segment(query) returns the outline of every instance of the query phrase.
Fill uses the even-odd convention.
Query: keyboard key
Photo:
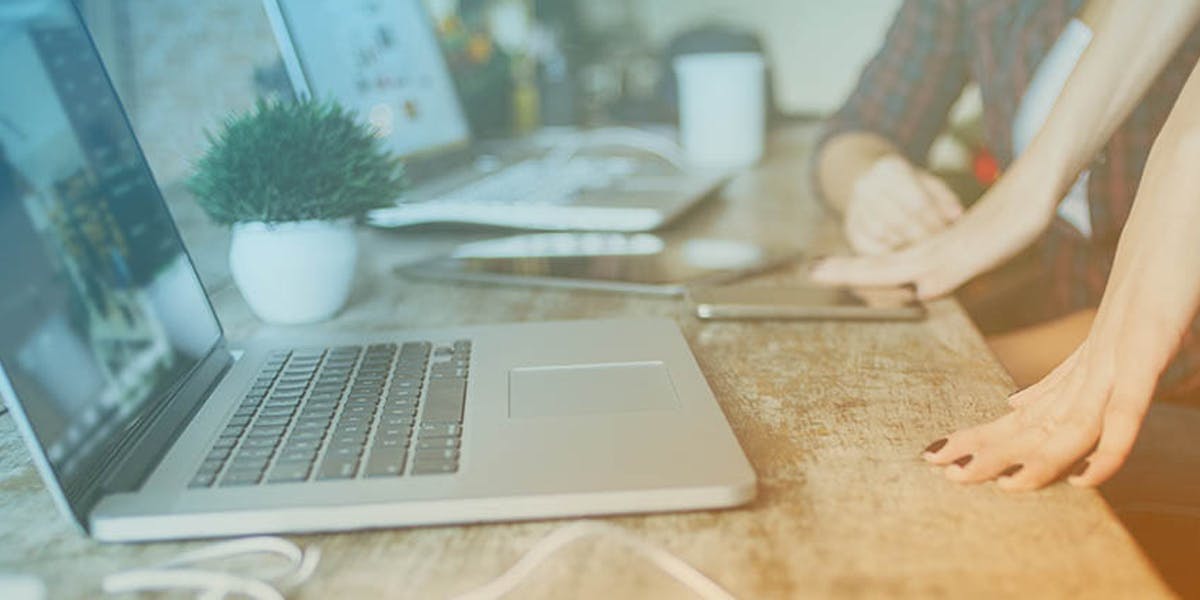
[[[270,460],[271,454],[262,455],[258,454],[252,456],[243,454],[240,451],[232,460],[229,465],[229,470],[239,470],[264,469]]]
[[[386,426],[382,426],[375,432],[376,439],[407,439],[411,434],[412,428],[406,425],[390,425]]]
[[[428,387],[425,411],[422,416],[422,421],[430,423],[461,423],[464,406],[466,384],[465,380],[457,379],[445,379],[441,380],[431,380]]]
[[[417,450],[436,449],[443,449],[458,448],[460,444],[458,437],[431,437],[422,436],[418,439],[417,446]]]
[[[262,471],[246,470],[248,471],[230,471],[221,479],[220,486],[223,487],[252,485],[259,483],[262,478]]]
[[[315,452],[320,446],[320,441],[312,440],[299,441],[289,440],[283,447],[282,453],[287,453],[293,451],[298,451],[302,452],[311,451]]]
[[[274,448],[278,443],[278,436],[263,437],[249,437],[243,442],[242,447],[247,449],[252,448]]]
[[[285,425],[281,424],[279,425],[257,425],[249,431],[246,436],[247,440],[254,439],[271,439],[276,438],[282,435],[286,429]]]
[[[279,455],[278,459],[279,463],[304,462],[302,463],[310,464],[316,460],[318,450],[314,448],[310,450],[294,449],[286,450]]]
[[[422,437],[437,436],[462,436],[462,429],[461,425],[453,424],[439,424],[425,423],[420,426],[420,434]]]
[[[216,472],[211,472],[209,473],[199,473],[193,477],[188,486],[190,488],[204,488],[211,487],[216,479]]]
[[[220,471],[225,461],[225,457],[220,457],[214,458],[210,455],[198,468],[198,472],[203,473],[215,473]]]
[[[230,449],[237,444],[238,438],[236,437],[220,437],[214,444],[213,449]]]
[[[403,474],[407,456],[404,448],[383,448],[375,447],[371,452],[364,470],[364,476],[369,477],[398,476]]]
[[[332,445],[326,450],[325,461],[343,461],[352,459],[356,459],[361,456],[364,450],[364,445],[360,442],[356,442],[351,444]]]
[[[261,459],[268,460],[274,453],[274,448],[244,448],[238,452],[235,460],[240,460]]]
[[[317,479],[322,480],[345,479],[353,478],[357,470],[358,462],[357,458],[339,460],[327,458],[323,461],[317,475]]]
[[[414,422],[413,413],[414,415],[416,411],[408,413],[400,414],[385,414],[380,421],[381,427],[396,426],[411,426]]]
[[[373,448],[407,448],[409,437],[405,435],[404,437],[385,438],[375,437]]]
[[[277,465],[273,467],[267,479],[268,483],[290,483],[306,481],[311,471],[311,465],[308,463],[288,463]]]
[[[458,449],[418,449],[414,456],[414,460],[419,461],[433,462],[440,461],[455,461],[459,458],[459,453]]]
[[[413,475],[448,474],[457,472],[459,464],[455,461],[437,461],[435,462],[415,462],[412,471]]]
[[[319,440],[323,439],[324,435],[318,432],[312,431],[304,431],[302,432],[296,432],[292,434],[290,439],[297,441],[314,440]]]

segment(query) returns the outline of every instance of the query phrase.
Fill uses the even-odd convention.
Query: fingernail
[[[947,438],[942,438],[935,441],[930,444],[924,449],[924,453],[936,453],[941,449],[947,444],[948,440]]]
[[[1086,472],[1090,465],[1089,461],[1085,460],[1077,466],[1074,470],[1071,475],[1075,477],[1081,476]]]
[[[1014,475],[1023,469],[1023,464],[1017,464],[1009,466],[1000,473],[999,477],[1010,477]]]
[[[969,454],[956,459],[953,463],[961,468],[967,466],[973,459],[973,455]]]

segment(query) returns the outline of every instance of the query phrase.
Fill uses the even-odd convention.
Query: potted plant
[[[197,162],[188,186],[205,212],[217,223],[233,227],[229,261],[232,277],[252,310],[265,321],[290,324],[314,322],[332,317],[343,306],[351,288],[358,254],[354,223],[365,211],[392,203],[405,184],[401,162],[385,151],[372,130],[334,103],[305,100],[297,102],[260,101],[251,112],[231,116],[216,135],[209,133],[210,148]]]

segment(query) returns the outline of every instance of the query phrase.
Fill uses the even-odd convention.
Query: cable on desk
[[[560,527],[539,541],[508,570],[489,583],[455,597],[455,600],[493,600],[508,594],[530,575],[539,565],[566,546],[578,540],[592,536],[611,539],[620,542],[706,600],[733,600],[733,596],[715,582],[681,559],[662,549],[638,538],[618,527],[595,521],[580,521]]]
[[[172,559],[152,567],[123,571],[106,576],[102,583],[102,590],[109,594],[123,594],[147,591],[194,590],[202,593],[202,598],[215,600],[234,595],[248,597],[254,600],[284,600],[283,590],[296,587],[311,577],[320,559],[319,547],[302,548],[290,541],[279,537],[264,536],[238,539],[217,543],[184,553]],[[275,572],[257,576],[251,576],[195,567],[196,563],[257,554],[272,555],[285,559],[286,565]]]

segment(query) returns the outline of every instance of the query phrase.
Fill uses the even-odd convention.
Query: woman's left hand
[[[928,461],[945,467],[945,476],[951,480],[968,483],[995,480],[1003,490],[1035,490],[1066,476],[1072,485],[1095,486],[1108,479],[1120,468],[1131,450],[1155,389],[1157,378],[1153,370],[1139,369],[1118,375],[1116,356],[1101,356],[1091,348],[1107,349],[1115,346],[1085,343],[1053,372],[1036,384],[1010,397],[1011,412],[989,423],[956,432],[929,445],[922,456]]]

